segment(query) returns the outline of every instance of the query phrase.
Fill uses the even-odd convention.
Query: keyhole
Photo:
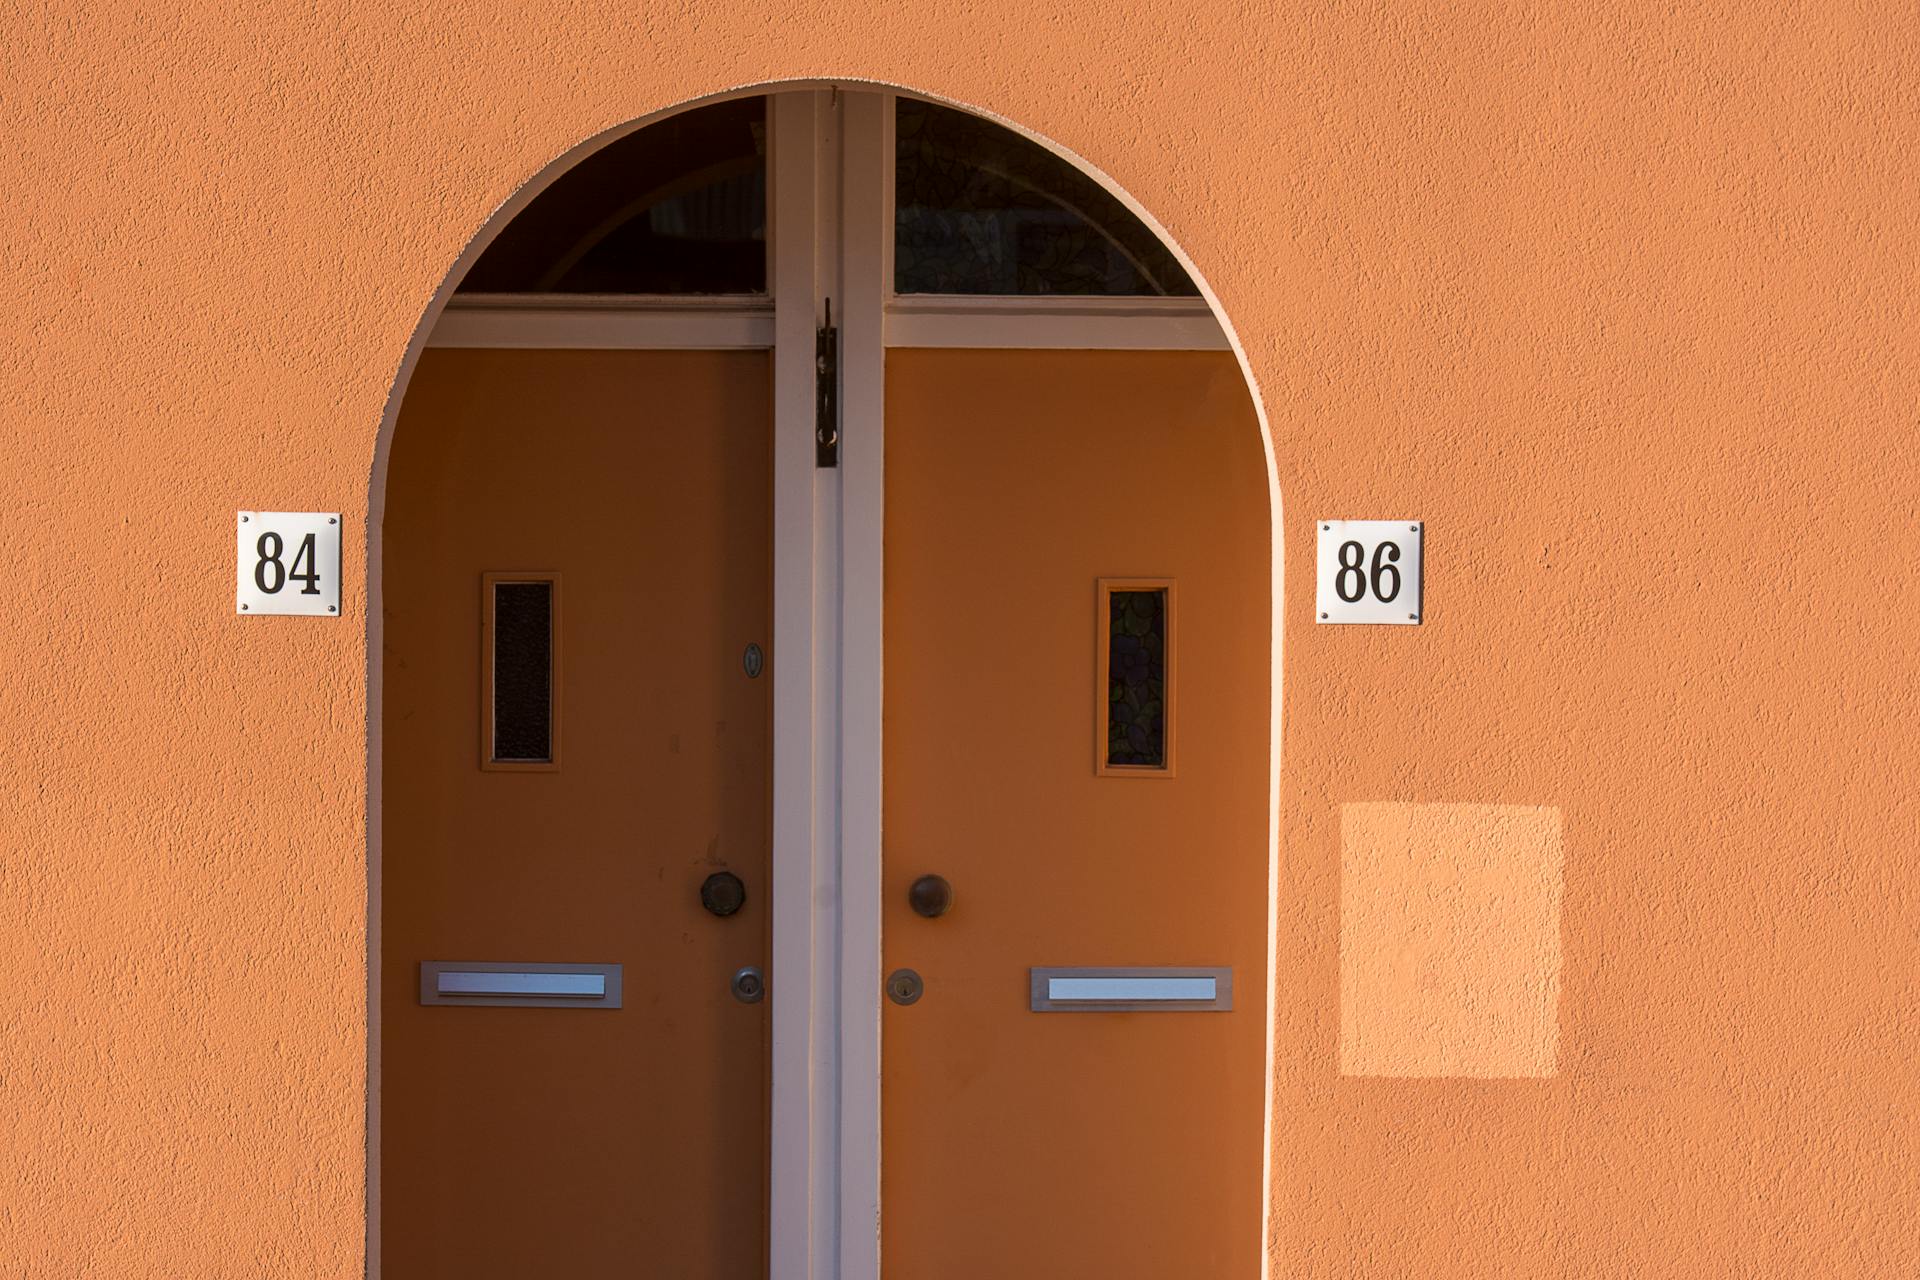
[[[895,971],[887,977],[885,987],[888,998],[898,1005],[911,1005],[921,997],[924,989],[923,980],[915,970],[902,968]]]

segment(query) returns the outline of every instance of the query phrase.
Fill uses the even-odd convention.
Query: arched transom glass
[[[692,109],[614,142],[575,166],[515,217],[477,261],[459,287],[466,294],[765,296],[769,291],[767,101],[755,96]],[[892,290],[896,295],[1197,297],[1195,284],[1156,235],[1098,183],[1046,149],[987,119],[903,96],[894,105]]]

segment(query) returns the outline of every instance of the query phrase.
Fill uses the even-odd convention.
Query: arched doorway
[[[1110,192],[1051,152],[987,120],[900,94],[842,89],[735,97],[627,135],[562,174],[496,235],[437,324],[397,418],[385,503],[379,1253],[385,1275],[520,1273],[563,1257],[572,1274],[627,1273],[639,1257],[676,1275],[1253,1275],[1259,1267],[1269,859],[1271,565],[1268,475],[1251,396],[1217,323],[1176,257]]]

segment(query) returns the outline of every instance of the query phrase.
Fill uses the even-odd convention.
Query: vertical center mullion
[[[885,306],[890,284],[891,95],[879,92],[843,94],[840,184],[839,294],[842,442],[838,472],[841,489],[841,923],[840,1276],[877,1280],[879,1269],[881,886]]]
[[[834,720],[830,686],[823,687],[821,671],[833,649],[820,635],[821,595],[830,585],[820,543],[832,531],[821,516],[821,478],[837,474],[815,467],[814,344],[823,304],[821,144],[829,94],[811,89],[771,95],[774,346],[774,643],[769,671],[774,681],[772,1000],[770,1207],[770,1266],[774,1280],[822,1280],[831,1275],[837,1228],[832,1082],[837,1074],[832,920],[829,907],[835,849],[821,829],[832,830],[833,762],[818,750],[822,727]]]

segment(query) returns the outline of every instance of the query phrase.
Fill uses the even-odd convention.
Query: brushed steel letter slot
[[[437,994],[467,996],[530,996],[605,999],[605,976],[597,973],[574,973],[480,972],[443,970],[437,976]]]
[[[472,1005],[502,1007],[561,1007],[613,1009],[622,1007],[622,967],[618,964],[578,964],[471,962],[422,962],[420,969],[420,1002],[429,1005]]]
[[[1229,967],[1035,967],[1030,970],[1030,1007],[1035,1012],[1232,1011],[1232,975]]]

